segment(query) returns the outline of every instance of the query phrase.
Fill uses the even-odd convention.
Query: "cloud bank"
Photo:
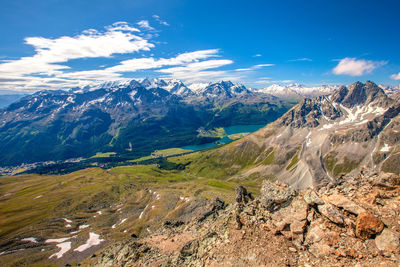
[[[390,79],[396,80],[400,80],[400,71],[398,74],[394,74],[390,76],[392,78]]]
[[[136,27],[126,22],[117,22],[105,27],[102,31],[91,29],[86,30],[76,36],[63,36],[56,38],[30,37],[24,38],[25,44],[32,46],[34,50],[34,55],[14,60],[6,60],[0,61],[0,89],[10,89],[22,91],[34,91],[44,89],[56,89],[83,86],[89,83],[121,79],[125,78],[124,74],[147,71],[151,71],[166,78],[175,78],[193,82],[206,81],[216,79],[236,79],[240,76],[231,75],[229,70],[217,70],[234,62],[228,59],[221,59],[220,49],[210,49],[181,53],[169,58],[157,58],[153,56],[146,57],[143,53],[150,51],[156,47],[156,42],[151,41],[152,36],[149,32],[158,31],[146,20],[142,20],[136,23]],[[84,70],[77,70],[69,66],[71,60],[94,58],[114,59],[120,55],[126,55],[123,60],[118,61],[111,66],[102,65],[101,67]],[[167,22],[161,20],[159,16],[153,15],[154,20],[163,26],[168,26]]]
[[[352,58],[344,58],[339,61],[338,65],[334,68],[332,72],[337,75],[341,75],[360,76],[372,73],[372,71],[381,66],[385,65],[388,62],[382,61],[376,61],[360,59]]]

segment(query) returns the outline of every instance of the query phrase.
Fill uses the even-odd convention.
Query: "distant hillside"
[[[14,165],[41,161],[58,160],[92,156],[98,152],[112,152],[132,158],[148,155],[155,150],[209,142],[216,139],[198,136],[198,128],[209,129],[234,125],[266,124],[277,119],[290,108],[290,104],[268,94],[253,92],[242,85],[226,81],[210,84],[194,92],[177,80],[145,79],[139,81],[133,80],[95,84],[80,88],[73,88],[68,91],[41,91],[25,97],[0,111],[0,165]]]

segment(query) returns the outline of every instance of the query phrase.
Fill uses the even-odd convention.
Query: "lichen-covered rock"
[[[337,208],[333,205],[329,203],[326,203],[326,204],[318,206],[318,211],[323,215],[329,219],[331,221],[338,224],[343,224],[344,222],[343,216],[341,214]]]
[[[384,226],[383,222],[378,218],[372,214],[368,212],[364,212],[366,213],[360,213],[357,218],[356,225],[356,236],[363,239],[367,239],[371,237],[373,235],[378,234],[383,230]]]
[[[307,204],[312,205],[323,205],[324,203],[324,201],[320,198],[319,197],[316,192],[312,190],[308,190],[305,194],[304,196],[304,200]]]
[[[278,184],[274,183],[264,180],[260,191],[260,195],[259,199],[261,203],[267,210],[271,211],[275,210],[284,205],[289,203],[296,194],[294,190],[288,186],[283,184]]]

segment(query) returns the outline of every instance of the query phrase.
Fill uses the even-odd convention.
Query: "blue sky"
[[[274,83],[283,83],[297,82],[310,85],[351,83],[357,80],[372,80],[379,83],[397,86],[400,82],[400,58],[399,47],[400,41],[398,12],[400,8],[400,1],[374,1],[370,0],[348,1],[209,1],[147,0],[143,1],[127,0],[120,1],[116,0],[79,1],[71,0],[12,1],[0,0],[0,7],[0,90],[17,90],[30,91],[78,86],[97,81],[130,78],[159,77],[180,79],[192,83],[230,79],[252,87],[264,87]]]

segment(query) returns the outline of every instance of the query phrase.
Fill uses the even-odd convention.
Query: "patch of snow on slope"
[[[150,204],[146,205],[142,212],[140,213],[139,218],[140,219],[141,219],[144,213],[149,205]]]
[[[306,143],[306,147],[308,147],[311,143],[311,139],[310,138],[311,134],[311,130],[306,137],[306,141],[307,139]]]
[[[38,242],[35,237],[28,237],[30,238],[25,238],[21,239],[21,241],[25,241],[29,242],[38,243]]]
[[[79,231],[80,230],[90,227],[90,225],[80,225],[79,227]]]
[[[389,145],[385,143],[384,145],[380,150],[380,152],[389,152],[391,147],[389,146],[387,146]]]
[[[96,234],[97,233],[90,232],[89,234],[89,238],[86,242],[86,243],[82,245],[75,249],[73,250],[75,251],[82,252],[88,249],[93,246],[99,245],[105,239],[99,239],[100,235]]]
[[[57,247],[61,248],[60,249],[60,251],[51,255],[49,258],[49,259],[53,257],[57,257],[57,259],[61,258],[63,255],[64,254],[70,250],[71,248],[71,242],[66,242],[58,244],[57,243]]]

